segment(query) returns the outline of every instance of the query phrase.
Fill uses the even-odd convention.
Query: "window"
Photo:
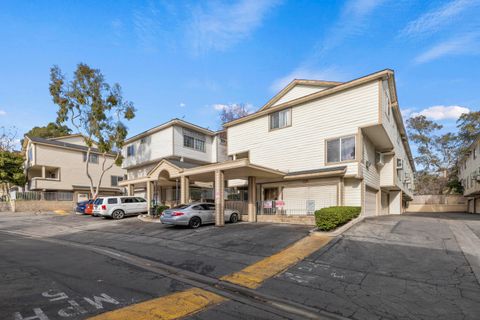
[[[477,157],[477,152],[476,154],[477,149],[475,147],[473,150],[473,159],[476,159]]]
[[[28,160],[33,161],[33,150],[31,145],[28,150]]]
[[[134,156],[135,154],[135,150],[134,145],[129,145],[127,148],[127,157],[130,156]]]
[[[111,176],[111,186],[118,186],[118,182],[123,181],[124,178],[121,176]]]
[[[141,137],[140,144],[145,144],[147,140],[146,136],[145,138],[144,136],[142,139]]]
[[[95,205],[102,205],[103,203],[103,198],[98,198],[92,203]]]
[[[350,136],[329,140],[327,140],[327,163],[341,162],[346,161],[355,160],[355,136]]]
[[[206,148],[206,138],[203,134],[190,130],[184,128],[183,131],[184,147],[191,148],[198,151],[205,152]]]
[[[121,198],[121,202],[124,203],[134,203],[139,202],[135,199],[137,198],[129,197],[124,197],[126,198]]]
[[[117,198],[108,198],[107,203],[110,204],[116,204],[118,203]]]
[[[136,198],[137,202],[146,202],[146,200],[144,198],[136,197],[135,200]]]
[[[277,129],[287,127],[291,125],[291,108],[276,112],[270,115],[270,129]]]
[[[98,154],[94,154],[92,152],[89,156],[89,163],[93,163],[98,164],[99,162],[99,158]],[[87,157],[87,153],[83,153],[83,162],[86,162]]]

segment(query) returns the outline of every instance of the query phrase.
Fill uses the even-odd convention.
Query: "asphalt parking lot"
[[[222,228],[207,226],[195,230],[143,222],[133,217],[118,221],[75,215],[59,216],[55,215],[1,214],[0,222],[0,319],[24,319],[42,313],[46,317],[38,319],[82,319],[111,310],[120,310],[124,307],[157,298],[166,297],[202,286],[180,273],[164,274],[153,268],[156,263],[211,281],[241,270],[282,250],[308,235],[310,228],[303,226],[241,223],[229,224]],[[253,290],[258,296],[275,298],[309,310],[316,310],[352,319],[477,319],[480,314],[480,285],[475,273],[480,266],[475,245],[480,242],[480,216],[464,214],[418,214],[370,218],[358,224],[303,260],[264,282],[260,287]],[[190,319],[299,319],[306,318],[237,297],[230,297],[190,313]],[[143,259],[154,269],[135,264]],[[118,259],[120,255],[128,256],[130,260]]]

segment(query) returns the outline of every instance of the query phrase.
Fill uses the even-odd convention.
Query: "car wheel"
[[[200,227],[201,223],[201,219],[198,217],[192,217],[189,222],[189,227],[193,229]]]
[[[239,218],[237,213],[232,213],[230,217],[230,221],[231,223],[235,223],[239,221]]]
[[[116,220],[123,219],[125,217],[125,213],[121,210],[115,210],[112,214],[112,218]]]

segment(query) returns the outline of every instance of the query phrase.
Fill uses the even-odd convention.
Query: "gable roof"
[[[217,132],[211,130],[197,125],[178,118],[173,118],[175,119],[170,120],[155,127],[149,129],[131,137],[125,140],[125,144],[127,144],[135,141],[152,134],[172,126],[177,125],[195,130],[211,136],[215,135]]]
[[[273,105],[289,92],[297,85],[304,85],[321,87],[325,87],[330,88],[342,84],[342,82],[331,81],[315,80],[295,79],[268,101],[264,106],[258,110],[261,111],[270,107]]]
[[[85,152],[88,150],[88,147],[81,145],[74,144],[60,141],[56,140],[37,137],[26,135],[25,138],[29,140],[33,143],[51,146],[57,147],[74,150]],[[99,149],[95,148],[91,148],[90,151],[94,153],[103,154]],[[112,156],[116,156],[116,154],[112,153],[107,153],[107,155]],[[26,147],[26,141],[24,144],[25,144]]]

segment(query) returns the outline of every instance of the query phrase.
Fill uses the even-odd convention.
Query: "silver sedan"
[[[192,228],[197,228],[203,224],[214,223],[215,221],[215,204],[209,203],[199,203],[194,203],[182,205],[169,209],[165,210],[160,217],[162,224],[190,226]],[[238,222],[240,215],[236,210],[225,209],[224,215],[225,221],[233,223]]]

